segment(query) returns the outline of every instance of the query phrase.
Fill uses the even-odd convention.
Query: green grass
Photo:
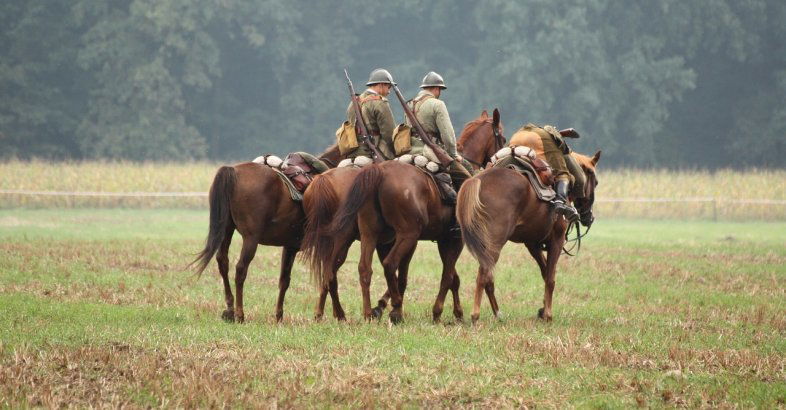
[[[345,323],[312,320],[315,293],[304,265],[296,262],[282,324],[275,324],[272,314],[277,293],[279,249],[263,247],[257,252],[246,285],[246,325],[226,324],[219,319],[224,299],[214,263],[200,279],[184,268],[201,246],[208,227],[206,210],[104,210],[0,210],[0,406],[84,406],[95,404],[146,406],[357,406],[454,406],[629,407],[634,406],[783,407],[786,400],[786,222],[738,222],[598,220],[576,258],[563,258],[559,265],[552,323],[543,323],[535,318],[544,288],[535,264],[521,245],[507,244],[494,277],[503,320],[493,320],[486,299],[477,325],[455,323],[448,300],[441,325],[429,321],[441,267],[434,243],[421,243],[414,258],[404,306],[405,322],[399,326],[361,321],[356,245],[339,275],[342,301],[350,319]],[[477,263],[465,251],[459,261],[462,304],[468,317]],[[374,299],[384,291],[381,269],[377,263],[372,288]],[[240,240],[236,236],[231,255],[236,258]]]

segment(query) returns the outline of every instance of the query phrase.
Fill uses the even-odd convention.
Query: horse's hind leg
[[[345,320],[345,315],[339,301],[337,279],[338,269],[343,265],[351,242],[347,245],[341,246],[339,241],[335,241],[333,247],[329,260],[332,261],[331,272],[332,279],[320,290],[319,300],[318,300],[315,311],[315,320],[321,320],[324,314],[324,309],[328,293],[331,297],[333,316],[339,320]],[[320,262],[326,264],[329,262]]]
[[[331,297],[331,301],[332,305],[333,315],[337,320],[342,321],[346,320],[345,313],[342,307],[339,299],[337,277],[337,270],[336,273],[330,281],[328,285],[328,289]]]
[[[384,293],[378,301],[378,305],[372,309],[371,314],[374,319],[379,319],[386,308],[390,297],[390,292],[386,289]],[[383,261],[387,256],[392,248],[392,244],[377,244],[377,254],[380,261]]]
[[[372,315],[370,297],[370,287],[372,271],[373,252],[376,247],[377,238],[373,233],[364,236],[361,240],[361,253],[358,267],[359,279],[363,302],[363,315],[364,319],[368,320],[372,319]]]
[[[410,254],[416,246],[419,232],[407,236],[397,233],[395,243],[389,254],[383,262],[385,276],[390,293],[392,310],[389,315],[391,322],[395,324],[400,322],[403,317],[403,297],[399,290],[398,280],[396,273],[404,257]]]
[[[454,279],[457,275],[455,265],[463,246],[461,239],[453,238],[438,241],[438,248],[442,261],[443,267],[439,291],[432,311],[434,322],[438,322],[442,313],[447,292],[456,286],[454,293],[454,314],[458,319],[463,316],[459,300],[457,303],[457,284]]]
[[[258,246],[258,242],[256,238],[251,236],[244,237],[240,256],[236,267],[235,284],[237,296],[236,295],[235,320],[239,323],[244,323],[243,297],[243,288],[250,263],[253,259]]]
[[[281,321],[283,317],[283,308],[285,295],[290,284],[291,271],[295,257],[299,249],[284,247],[282,251],[281,266],[279,281],[279,294],[276,305],[275,317],[277,322]]]
[[[316,305],[314,318],[317,320],[321,320],[324,314],[324,308],[326,300],[328,293],[328,288],[323,286],[320,290],[319,298]]]
[[[234,229],[234,227],[230,227],[227,231],[225,238],[220,247],[216,255],[216,259],[218,266],[220,275],[224,286],[224,290],[226,307],[222,314],[222,319],[230,322],[234,321],[234,296],[233,296],[229,280],[229,262],[228,253],[232,238]]]
[[[498,260],[500,248],[491,253],[495,256],[490,266],[480,266],[478,272],[474,297],[473,311],[471,317],[473,324],[478,320],[480,311],[480,305],[484,291],[488,292],[487,287],[489,283],[493,283],[493,268]],[[496,317],[498,313],[498,308],[495,297],[492,303],[491,299],[490,301],[493,313]],[[493,296],[493,287],[491,287],[491,293]]]

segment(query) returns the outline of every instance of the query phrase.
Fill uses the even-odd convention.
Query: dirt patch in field
[[[385,407],[405,404],[439,406],[469,404],[483,406],[532,404],[522,398],[484,394],[464,381],[433,389],[414,385],[406,378],[397,377],[372,366],[347,366],[319,358],[315,359],[295,358],[290,354],[273,353],[218,344],[203,346],[150,349],[114,343],[109,345],[74,348],[55,347],[44,351],[21,348],[0,355],[0,405],[12,407],[23,405],[49,407],[119,406],[148,407],[222,407],[317,406]]]

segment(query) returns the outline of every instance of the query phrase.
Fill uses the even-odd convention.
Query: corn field
[[[0,163],[0,191],[0,208],[196,208],[207,208],[206,193],[220,164],[205,162],[179,163],[148,163],[93,161],[76,162],[11,161]],[[701,219],[724,220],[786,220],[786,170],[729,170],[709,171],[687,170],[639,170],[629,169],[603,170],[601,163],[595,210],[599,218]],[[181,193],[185,196],[144,196],[155,193]],[[13,191],[34,191],[40,194],[17,193]],[[76,196],[69,193],[89,193],[89,196]],[[130,194],[126,196],[107,196],[102,194],[126,194]],[[42,194],[55,191],[62,195]]]

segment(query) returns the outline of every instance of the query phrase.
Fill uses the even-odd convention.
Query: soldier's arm
[[[436,115],[435,115],[437,127],[438,127],[441,138],[445,146],[447,152],[450,156],[455,158],[457,154],[455,135],[454,129],[451,122],[445,103],[440,100],[434,100],[438,103],[435,106]]]
[[[380,131],[380,136],[388,142],[392,144],[392,134],[395,127],[395,122],[392,111],[389,104],[385,99],[378,104],[377,115],[377,119]]]

